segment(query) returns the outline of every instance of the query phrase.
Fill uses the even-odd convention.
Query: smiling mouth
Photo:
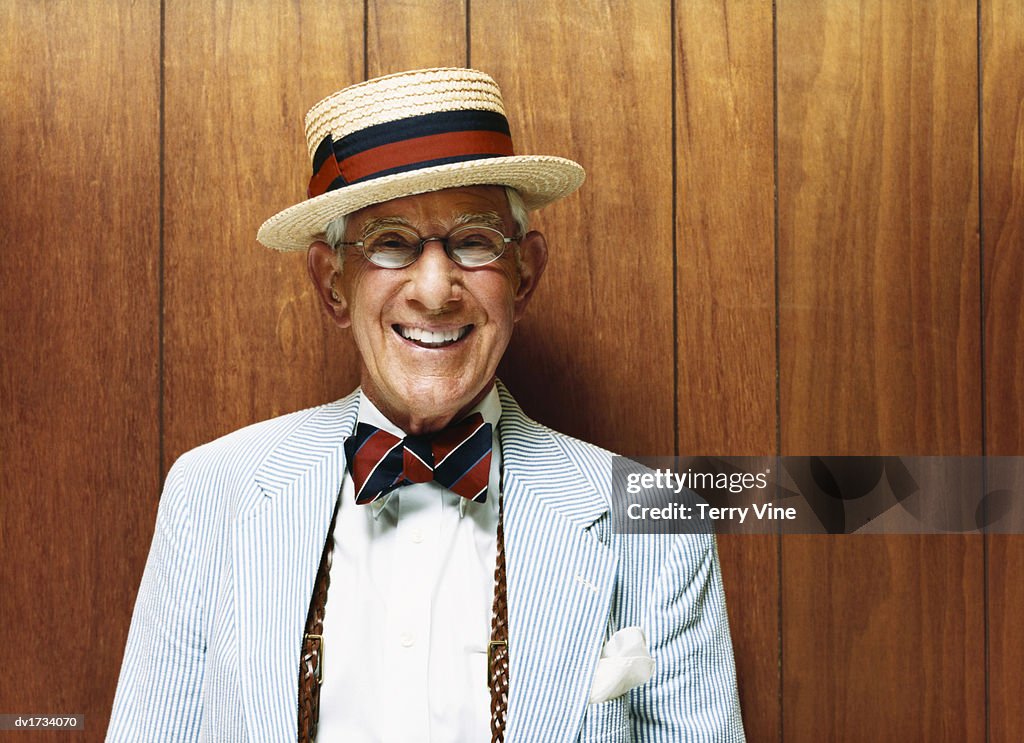
[[[395,332],[405,339],[420,347],[431,349],[443,348],[454,344],[466,337],[473,328],[473,324],[457,328],[435,331],[412,327],[408,327],[396,324],[392,326]]]

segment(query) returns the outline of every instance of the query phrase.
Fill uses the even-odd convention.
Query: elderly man
[[[309,274],[327,317],[352,333],[361,357],[361,388],[337,402],[248,427],[183,455],[168,476],[125,656],[107,740],[354,741],[727,741],[743,739],[715,540],[709,535],[627,536],[611,532],[611,454],[530,421],[495,376],[498,363],[544,272],[548,250],[543,235],[528,228],[526,213],[575,191],[584,178],[580,165],[557,157],[515,156],[497,85],[487,75],[473,70],[441,69],[396,74],[350,87],[316,104],[305,119],[313,169],[308,199],[266,221],[257,237],[279,250],[307,250]]]

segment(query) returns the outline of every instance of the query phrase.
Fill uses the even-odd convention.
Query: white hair
[[[510,211],[517,226],[518,236],[525,235],[529,229],[529,216],[522,198],[516,189],[506,186],[505,190]],[[329,222],[324,229],[324,241],[328,244],[337,252],[341,242],[343,242],[347,225],[347,215],[342,215]],[[518,264],[518,245],[516,252]]]

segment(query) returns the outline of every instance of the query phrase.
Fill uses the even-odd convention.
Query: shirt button
[[[407,648],[412,646],[415,641],[414,637],[410,632],[405,632],[400,635],[400,643],[402,646]]]
[[[413,528],[410,533],[410,539],[412,543],[418,544],[423,542],[424,536],[422,530],[418,528]]]

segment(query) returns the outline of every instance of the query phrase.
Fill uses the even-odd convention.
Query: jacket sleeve
[[[684,534],[670,537],[674,542],[660,568],[643,622],[655,664],[654,674],[648,682],[634,691],[631,700],[634,738],[638,741],[674,742],[739,742],[745,740],[736,685],[734,661],[715,537],[707,534]]]
[[[186,484],[184,460],[179,460],[169,473],[159,507],[154,535],[134,610],[107,735],[107,741],[190,741],[198,739],[202,712],[201,690],[203,682],[205,647],[203,628],[203,603],[194,543],[195,539]]]

